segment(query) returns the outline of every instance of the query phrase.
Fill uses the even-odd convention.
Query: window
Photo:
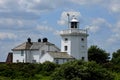
[[[65,38],[65,41],[68,41],[68,38]]]
[[[16,60],[17,63],[19,63],[19,60]]]
[[[69,60],[70,59],[67,59],[67,63]]]
[[[77,28],[77,22],[71,22],[71,28]]]
[[[82,57],[82,60],[84,60],[84,57]]]
[[[21,54],[21,56],[24,56],[24,51],[22,49]]]
[[[85,46],[82,46],[82,48],[85,48]]]
[[[46,51],[42,50],[41,53],[44,54],[45,52]]]
[[[74,22],[71,22],[71,28],[74,28]]]
[[[66,52],[68,47],[66,45],[65,47],[64,45],[64,49]]]
[[[32,63],[36,63],[36,60],[32,60]]]
[[[84,41],[84,38],[81,38],[81,41]]]
[[[58,63],[59,65],[59,60],[58,59],[55,60],[57,65]]]
[[[63,63],[68,61],[67,60],[66,58],[63,58]]]
[[[77,22],[74,23],[75,27],[76,29],[77,27]]]

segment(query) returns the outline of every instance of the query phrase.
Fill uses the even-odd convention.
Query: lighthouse
[[[79,20],[74,16],[73,15],[71,19],[69,19],[69,14],[68,16],[68,29],[60,31],[61,41],[61,52],[66,52],[70,55],[74,57],[76,59],[81,60],[79,59],[86,61],[88,61],[88,55],[87,44],[87,40],[88,34],[86,29],[79,29]]]

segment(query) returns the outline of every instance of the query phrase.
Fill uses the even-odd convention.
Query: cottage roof
[[[42,46],[46,45],[53,46],[59,49],[57,46],[49,42],[34,42],[28,43],[30,42],[25,42],[12,49],[13,51],[16,50],[39,50]]]
[[[29,50],[32,45],[32,44],[28,42],[25,42],[12,49],[13,50]]]
[[[48,54],[49,54],[54,58],[69,58],[74,59],[74,57],[73,57],[68,54],[66,53],[68,52],[48,52]]]
[[[55,45],[49,42],[33,42],[33,44],[30,49],[40,49],[42,46],[46,45],[50,45],[51,47],[51,45],[55,46]]]

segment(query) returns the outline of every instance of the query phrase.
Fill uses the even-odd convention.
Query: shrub
[[[43,75],[47,75],[47,76],[51,75],[52,71],[53,73],[54,71],[57,66],[57,64],[47,61],[43,63],[42,69],[42,73]]]
[[[52,76],[52,80],[113,80],[114,78],[115,77],[111,74],[113,73],[111,73],[104,68],[103,68],[99,65],[94,62],[89,62],[75,61],[71,61],[73,62],[69,62],[65,64],[61,65],[61,67],[56,69],[56,71],[52,74],[51,78]]]

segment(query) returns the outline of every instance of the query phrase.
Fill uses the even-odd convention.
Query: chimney
[[[47,38],[43,38],[43,42],[48,42],[48,39]]]
[[[9,52],[6,60],[6,63],[12,63],[13,61],[13,53],[11,52]]]
[[[31,38],[29,38],[27,39],[28,43],[31,43]]]
[[[41,42],[41,39],[39,37],[38,42]]]

